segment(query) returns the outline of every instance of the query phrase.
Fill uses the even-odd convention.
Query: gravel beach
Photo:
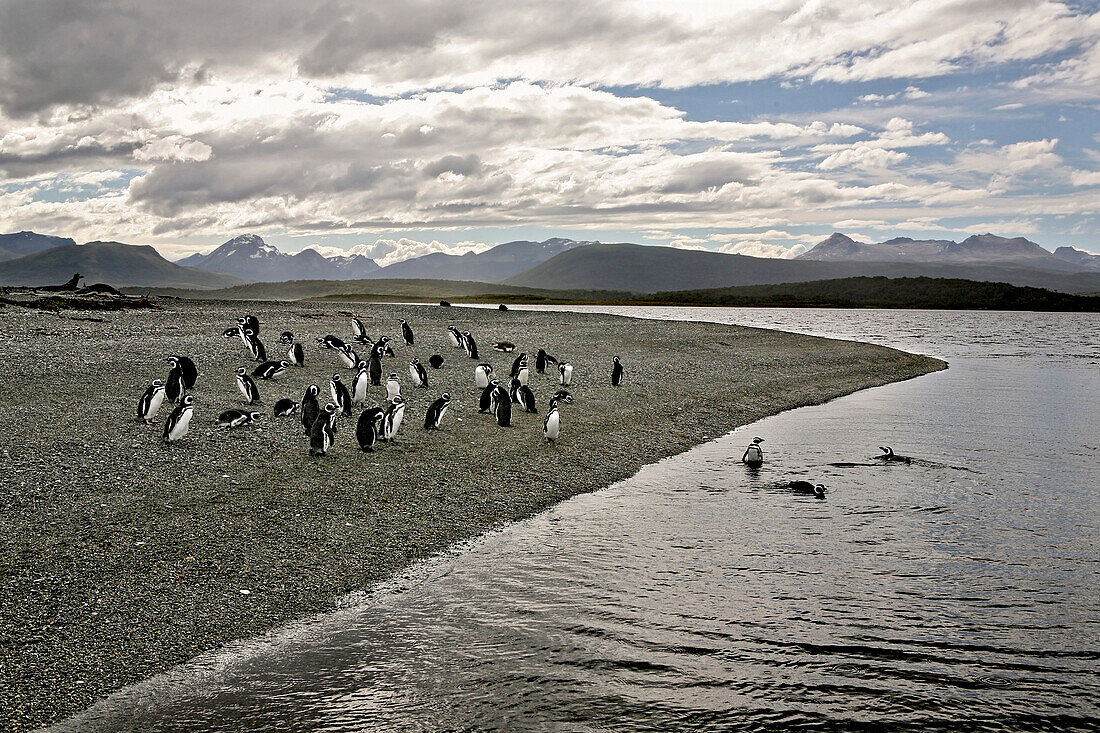
[[[0,306],[0,446],[0,524],[0,616],[0,726],[17,732],[62,719],[113,691],[231,640],[259,634],[282,622],[332,608],[338,596],[364,587],[446,546],[629,476],[642,466],[771,414],[943,368],[944,362],[871,345],[723,325],[639,320],[606,315],[320,302],[261,303],[160,300],[163,310],[94,314],[101,322]],[[330,455],[311,459],[298,416],[275,420],[270,407],[282,396],[300,400],[307,384],[318,384],[325,404],[334,372],[350,384],[354,373],[314,341],[329,332],[351,342],[349,310],[355,308],[371,335],[388,334],[396,352],[383,369],[398,373],[408,406],[398,441],[367,454],[357,448],[354,419],[342,418]],[[513,427],[500,428],[489,415],[479,415],[472,368],[485,360],[506,376],[514,356],[541,348],[574,364],[573,403],[561,406],[562,434],[557,445],[547,445],[541,432],[547,401],[558,387],[556,371],[530,375],[541,415],[513,411]],[[260,424],[230,431],[212,430],[222,410],[245,407],[235,385],[235,368],[255,366],[240,340],[221,336],[245,312],[259,316],[270,359],[283,357],[277,334],[290,329],[306,348],[306,366],[258,384],[265,404]],[[199,367],[194,419],[188,437],[172,446],[159,441],[168,403],[151,427],[134,421],[136,403],[151,379],[166,377],[168,354],[189,355]],[[407,362],[442,354],[443,369],[428,369],[430,389],[412,388]],[[424,410],[444,390],[454,398],[440,431],[423,429]],[[447,324],[472,331],[482,357],[474,362],[447,340]],[[614,354],[627,368],[624,385],[612,388],[609,377]],[[416,332],[415,347],[401,344],[399,318],[404,317]],[[496,339],[518,344],[516,355],[492,351]],[[386,389],[372,387],[369,398],[381,404]]]

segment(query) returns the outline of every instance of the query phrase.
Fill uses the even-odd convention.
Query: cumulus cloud
[[[808,248],[802,244],[796,244],[788,246],[751,239],[747,239],[724,244],[717,250],[724,253],[746,255],[756,257],[791,259],[805,252]]]
[[[359,244],[346,249],[331,246],[309,245],[303,249],[312,249],[327,257],[360,255],[374,260],[380,265],[385,266],[412,258],[434,253],[441,253],[455,255],[485,251],[496,245],[481,242],[465,241],[447,244],[436,240],[426,242],[408,238],[378,239],[373,244]]]

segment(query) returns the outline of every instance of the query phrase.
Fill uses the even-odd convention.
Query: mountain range
[[[17,233],[5,234],[0,234],[0,261],[19,258],[60,246],[77,244],[73,239],[40,234],[30,231],[22,231]]]

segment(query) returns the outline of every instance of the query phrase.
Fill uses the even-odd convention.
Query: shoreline
[[[0,390],[0,426],[9,437],[3,459],[12,479],[3,497],[4,621],[0,715],[17,731],[64,719],[109,693],[220,646],[335,607],[339,600],[466,539],[535,514],[568,497],[608,486],[655,462],[769,415],[944,368],[942,361],[867,344],[717,324],[643,320],[611,315],[372,304],[359,309],[369,333],[385,332],[398,341],[397,317],[407,317],[417,333],[417,345],[386,361],[384,370],[399,372],[410,405],[398,444],[364,455],[354,443],[354,423],[344,420],[331,456],[311,461],[294,424],[273,423],[267,408],[259,430],[209,435],[208,422],[222,409],[240,407],[231,376],[233,367],[250,364],[240,345],[221,339],[221,331],[248,308],[260,316],[271,355],[279,354],[271,334],[291,329],[307,347],[307,366],[260,386],[268,406],[283,395],[299,399],[306,382],[325,386],[332,373],[351,374],[309,343],[328,332],[347,338],[350,319],[333,312],[331,302],[171,302],[155,313],[119,313],[93,324],[32,312],[4,314],[12,326],[3,337],[14,358]],[[575,404],[563,406],[563,439],[552,448],[543,445],[540,416],[519,414],[509,430],[476,413],[471,361],[449,345],[444,331],[450,322],[477,335],[483,358],[505,373],[513,357],[489,350],[492,340],[509,339],[529,352],[541,347],[576,364]],[[148,378],[162,377],[164,354],[192,354],[201,370],[191,437],[166,448],[131,413]],[[407,359],[442,353],[445,368],[430,373],[431,390],[414,390],[407,382]],[[420,424],[427,402],[448,389],[456,400],[440,432],[424,431]],[[621,354],[629,375],[623,388],[611,388],[604,373],[612,354]],[[541,413],[557,382],[531,374]],[[40,363],[60,367],[43,381]]]

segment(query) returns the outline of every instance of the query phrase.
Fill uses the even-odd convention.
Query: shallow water
[[[654,317],[700,318],[872,341],[947,358],[952,369],[770,418],[656,465],[608,489],[578,498],[417,567],[349,607],[196,662],[108,699],[70,727],[93,730],[235,730],[488,729],[497,728],[658,730],[794,728],[824,730],[866,727],[1014,730],[1095,729],[1100,715],[1100,432],[1100,320],[1094,315],[758,309],[598,308]],[[754,435],[764,437],[767,463],[756,472],[738,461]],[[782,488],[793,478],[824,482],[831,490],[822,501]],[[873,458],[881,444],[918,460],[885,466]]]

